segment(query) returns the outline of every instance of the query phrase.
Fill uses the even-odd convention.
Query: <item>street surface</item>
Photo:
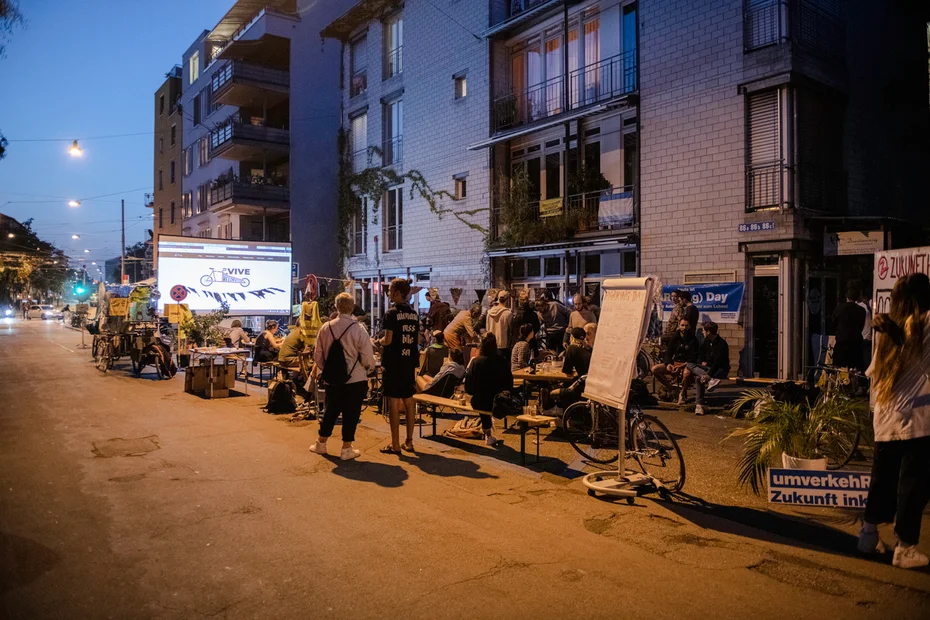
[[[889,556],[867,561],[854,553],[855,513],[839,511],[780,512],[736,489],[732,469],[737,448],[718,440],[739,421],[666,412],[661,415],[680,439],[688,467],[687,495],[669,503],[641,497],[633,506],[588,497],[578,479],[569,479],[550,466],[523,469],[511,463],[515,436],[508,435],[504,462],[478,442],[420,441],[418,456],[388,457],[377,452],[386,440],[384,420],[366,411],[357,442],[363,457],[347,463],[309,453],[317,423],[293,423],[262,413],[256,388],[251,396],[209,401],[183,393],[183,376],[167,381],[131,377],[124,362],[107,376],[95,370],[77,332],[51,322],[0,322],[0,616],[7,618],[705,618],[927,618],[930,613],[930,572],[893,569]],[[542,442],[542,454],[573,460],[555,440]],[[930,532],[925,528],[922,550],[927,551]]]

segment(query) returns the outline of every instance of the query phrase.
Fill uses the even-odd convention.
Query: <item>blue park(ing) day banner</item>
[[[672,309],[671,295],[673,291],[684,290],[691,293],[693,303],[698,310],[700,323],[711,321],[720,324],[734,324],[738,322],[740,310],[744,294],[744,283],[739,282],[731,283],[684,285],[664,285],[662,289],[662,307],[664,316],[668,316]]]

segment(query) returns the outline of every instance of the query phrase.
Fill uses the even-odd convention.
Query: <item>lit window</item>
[[[385,23],[384,28],[384,80],[402,72],[403,68],[403,21],[402,17],[398,15]]]
[[[461,75],[454,78],[454,99],[460,99],[465,98],[467,94],[467,90],[466,75]]]
[[[199,52],[194,52],[194,54],[190,57],[189,62],[189,84],[193,84],[199,77],[200,63]]]
[[[464,175],[458,175],[454,177],[455,187],[454,195],[456,199],[463,199],[467,197],[467,177]]]
[[[388,251],[402,249],[403,202],[403,187],[396,187],[387,191],[384,203],[386,211],[382,219],[384,228],[383,235],[384,251]]]

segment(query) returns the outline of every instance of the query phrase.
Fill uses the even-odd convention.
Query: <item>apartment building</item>
[[[378,196],[361,196],[348,226],[339,233],[348,236],[344,270],[357,284],[359,303],[378,312],[385,300],[379,283],[398,277],[410,278],[415,286],[439,288],[446,300],[452,287],[463,291],[457,305],[462,308],[477,298],[476,289],[487,289],[485,234],[490,225],[491,179],[487,150],[469,151],[466,146],[488,137],[489,84],[486,40],[479,35],[488,27],[488,5],[484,2],[442,2],[440,7],[427,0],[363,0],[326,26],[321,35],[342,43],[342,128],[347,142],[340,157],[346,176],[373,169],[393,171],[400,179]],[[417,178],[423,178],[434,192],[446,191],[450,197],[437,197],[433,206],[412,185]]]
[[[181,85],[181,66],[175,66],[165,74],[165,80],[154,94],[154,190],[153,197],[149,205],[153,210],[153,247],[157,248],[158,237],[163,234],[170,235],[181,235],[183,221],[182,204],[183,189],[182,178],[182,140],[184,123],[180,105]],[[153,266],[157,270],[157,252],[153,252],[152,258]]]
[[[241,240],[290,241],[290,169],[289,160],[290,38],[297,22],[296,0],[238,0],[212,30],[202,32],[182,57],[182,107],[185,118],[181,167],[183,182],[184,235]]]
[[[637,2],[629,0],[590,0],[585,2],[491,1],[490,23],[484,34],[488,39],[492,91],[490,136],[468,147],[489,150],[496,189],[489,251],[495,287],[515,288],[544,289],[553,297],[566,300],[579,291],[599,299],[601,283],[607,278],[639,273],[637,234],[639,125],[638,10]]]

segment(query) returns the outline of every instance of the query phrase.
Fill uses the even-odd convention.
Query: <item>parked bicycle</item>
[[[830,448],[823,451],[827,456],[827,469],[834,470],[843,468],[854,456],[861,442],[863,429],[870,427],[871,423],[864,407],[860,410],[854,406],[842,409],[849,412],[848,417],[838,418],[824,430],[823,443]],[[865,397],[860,391],[860,386],[867,385],[867,379],[864,374],[854,369],[837,368],[832,366],[812,366],[808,375],[811,388],[818,387],[820,392],[818,398],[821,402],[829,402],[838,400],[853,401],[861,400]],[[819,378],[813,379],[819,371]]]
[[[651,477],[658,483],[657,489],[661,495],[680,491],[685,482],[686,474],[684,459],[676,440],[670,431],[658,418],[644,413],[637,403],[631,402],[627,406],[625,437],[625,458],[633,463],[631,468]],[[617,461],[619,457],[619,415],[617,409],[592,401],[581,401],[568,407],[563,413],[562,425],[569,442],[578,453],[596,463],[609,464]]]

